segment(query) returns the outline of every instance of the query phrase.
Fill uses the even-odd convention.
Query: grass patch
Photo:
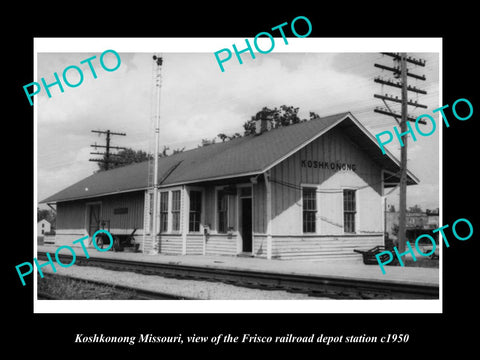
[[[104,285],[92,283],[83,280],[79,280],[63,276],[47,274],[42,280],[39,276],[37,286],[38,292],[50,295],[57,299],[66,300],[129,300],[136,299],[137,297],[135,290],[130,290],[118,289],[113,285]]]

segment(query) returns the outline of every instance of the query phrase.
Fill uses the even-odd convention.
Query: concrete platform
[[[361,259],[350,259],[322,260],[318,261],[310,260],[270,260],[247,257],[189,255],[167,255],[163,254],[149,255],[141,253],[121,252],[100,252],[93,247],[87,247],[88,254],[92,257],[126,259],[126,260],[197,266],[212,268],[247,270],[304,275],[332,277],[398,283],[439,286],[440,269],[433,268],[386,266],[386,274],[382,274],[381,268],[377,265],[365,265]],[[36,250],[48,252],[54,257],[57,247],[50,245],[38,245]],[[72,247],[78,256],[86,255],[81,247]],[[70,255],[69,249],[63,249],[60,254]]]

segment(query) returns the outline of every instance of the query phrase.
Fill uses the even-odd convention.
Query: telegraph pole
[[[408,130],[407,121],[415,122],[417,119],[408,115],[408,105],[424,108],[428,107],[419,103],[408,100],[408,91],[422,94],[426,94],[426,91],[414,87],[408,86],[407,79],[409,77],[421,80],[426,80],[425,76],[420,76],[409,72],[407,68],[407,62],[421,66],[425,66],[425,61],[407,57],[407,53],[382,53],[382,54],[393,57],[400,65],[395,67],[390,67],[379,64],[373,64],[377,67],[388,71],[392,71],[395,78],[400,78],[401,82],[397,82],[390,80],[386,80],[378,77],[373,80],[383,85],[387,85],[401,89],[401,98],[390,96],[388,94],[382,95],[374,94],[374,97],[382,100],[386,108],[374,108],[375,112],[394,117],[400,127],[401,134],[405,134]],[[407,136],[404,136],[403,143],[400,152],[401,157],[400,162],[400,179],[399,184],[400,188],[399,203],[399,223],[398,242],[397,247],[399,251],[403,253],[406,247],[406,234],[407,180]],[[385,100],[401,104],[401,113],[399,114],[393,111]],[[425,124],[425,120],[419,120],[418,123]]]
[[[101,148],[105,148],[105,152],[101,153],[102,152],[92,152],[89,154],[98,155],[103,155],[104,157],[100,159],[96,158],[97,159],[89,159],[89,161],[101,162],[105,163],[105,170],[109,170],[109,163],[117,163],[120,161],[110,158],[117,155],[111,153],[111,149],[122,150],[126,149],[125,147],[111,146],[110,144],[111,136],[113,135],[126,136],[126,134],[124,133],[113,132],[109,130],[91,130],[92,133],[106,134],[106,145],[100,145],[94,144],[89,146],[96,148],[100,147]]]
[[[406,214],[407,180],[407,139],[406,135],[403,141],[404,145],[401,149],[400,181],[399,210],[399,239],[398,248],[401,253],[405,252],[406,242]],[[401,133],[405,133],[407,129],[408,106],[407,91],[407,76],[406,55],[405,53],[401,53],[400,65],[402,86],[401,93],[402,100],[401,105],[401,121],[400,125]]]

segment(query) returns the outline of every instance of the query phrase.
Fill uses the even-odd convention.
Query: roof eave
[[[139,187],[141,188],[136,188],[123,190],[119,191],[115,191],[107,193],[95,194],[90,195],[73,197],[69,198],[64,198],[48,200],[53,197],[50,197],[45,199],[39,202],[39,204],[55,204],[59,202],[76,201],[76,200],[89,199],[99,197],[108,196],[130,192],[143,191],[147,189],[147,187]]]

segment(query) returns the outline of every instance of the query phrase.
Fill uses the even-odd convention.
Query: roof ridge
[[[231,139],[227,141],[217,142],[212,143],[207,145],[199,146],[169,155],[165,156],[159,156],[159,160],[161,159],[172,158],[172,157],[185,155],[192,152],[200,152],[212,149],[212,148],[221,146],[232,145],[233,142],[238,143],[242,140],[249,138],[256,138],[256,137],[267,133],[271,133],[280,130],[314,121],[325,120],[326,118],[335,117],[342,115],[346,115],[350,113],[349,111],[345,112],[342,112],[325,116],[319,116],[315,118],[310,119],[286,126],[281,126],[273,128],[263,133],[258,135],[254,134],[245,135]],[[115,170],[122,168],[128,167],[134,165],[148,162],[150,159],[142,161],[131,163],[124,166],[98,172],[91,175],[90,176],[103,172]]]
[[[164,186],[170,186],[244,176],[259,173],[285,159],[293,153],[341,123],[349,117],[363,135],[367,135],[368,130],[348,111],[321,117],[317,117],[287,126],[274,128],[260,135],[247,135],[225,141],[202,146],[159,158],[158,174]],[[105,171],[97,172],[86,177],[44,199],[40,203],[64,201],[146,189],[148,185],[148,160]],[[371,144],[369,151],[374,151],[371,133],[368,137]],[[398,166],[397,161],[392,158],[392,167]]]

